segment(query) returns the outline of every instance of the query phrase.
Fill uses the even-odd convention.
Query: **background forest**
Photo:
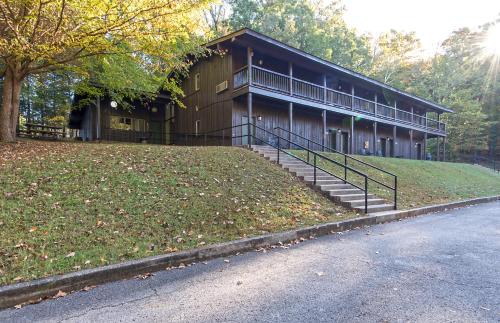
[[[202,12],[203,18],[188,40],[197,44],[245,27],[251,28],[298,48],[381,81],[451,108],[457,112],[443,117],[448,127],[448,158],[456,159],[465,154],[479,153],[500,158],[500,68],[499,64],[500,56],[484,46],[485,40],[492,31],[500,29],[494,25],[499,21],[486,22],[475,29],[464,28],[454,31],[433,55],[423,55],[417,34],[390,30],[380,35],[360,34],[344,21],[344,10],[340,1],[328,2],[317,0],[226,0],[221,3],[210,3]],[[72,68],[27,76],[22,88],[20,108],[21,120],[53,124],[65,124],[74,93],[89,93],[97,95],[99,91],[93,84],[103,84],[117,100],[137,96],[144,91],[154,92],[165,80],[141,68],[141,61],[131,60],[127,57],[114,56],[105,58],[95,57],[80,64],[78,76]],[[431,141],[428,147],[432,153],[435,148]]]

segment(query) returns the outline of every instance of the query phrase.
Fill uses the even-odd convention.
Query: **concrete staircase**
[[[283,153],[280,153],[279,165],[315,189],[320,191],[333,201],[342,205],[356,210],[364,214],[365,195],[363,191],[323,171],[317,170],[316,179],[316,185],[314,185],[314,167],[309,165],[304,162]],[[389,204],[383,199],[377,197],[372,194],[368,194],[368,213],[373,213],[393,210],[393,204]],[[253,145],[252,150],[260,155],[273,162],[277,162],[277,150],[270,146]]]

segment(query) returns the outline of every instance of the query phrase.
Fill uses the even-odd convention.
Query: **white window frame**
[[[148,128],[148,124],[146,120],[141,118],[134,118],[130,117],[116,116],[112,115],[110,118],[110,128],[116,130],[133,131],[146,132]]]
[[[200,90],[200,86],[201,80],[200,73],[196,73],[194,78],[194,82],[195,90],[196,91]]]

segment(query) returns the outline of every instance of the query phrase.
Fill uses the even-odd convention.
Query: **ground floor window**
[[[201,120],[196,120],[195,123],[195,134],[198,135],[200,131]]]
[[[125,130],[132,130],[144,132],[146,131],[147,125],[146,120],[137,118],[124,117],[118,116],[111,116],[110,123],[110,128],[114,129]]]

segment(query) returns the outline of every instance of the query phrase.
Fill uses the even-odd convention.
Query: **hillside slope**
[[[98,144],[24,141],[13,145],[0,145],[0,285],[130,259],[195,247],[238,238],[324,222],[336,221],[355,216],[353,212],[338,206],[308,188],[291,175],[248,150],[231,147],[182,147],[124,144]]]

